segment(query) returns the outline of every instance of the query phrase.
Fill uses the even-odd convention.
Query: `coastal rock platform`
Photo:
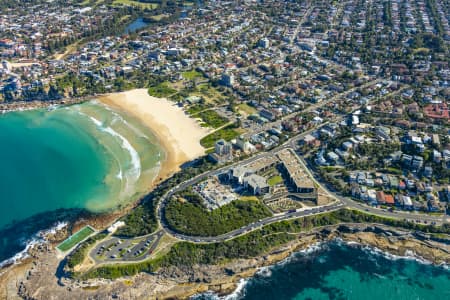
[[[35,251],[33,259],[21,265],[15,266],[2,275],[5,284],[9,295],[14,293],[28,299],[87,299],[95,295],[95,299],[109,299],[114,296],[123,299],[139,299],[143,297],[147,299],[183,299],[192,295],[208,291],[214,292],[222,295],[232,293],[241,279],[251,277],[263,267],[272,265],[285,259],[294,253],[320,243],[336,240],[368,246],[398,256],[412,256],[438,264],[450,262],[450,240],[443,240],[437,241],[431,237],[424,235],[417,237],[416,233],[376,224],[347,224],[318,228],[312,231],[299,234],[297,239],[262,256],[256,258],[235,260],[219,265],[198,265],[183,268],[171,267],[161,269],[155,274],[142,273],[133,277],[119,279],[114,281],[101,279],[82,281],[76,281],[62,277],[58,278],[62,262],[57,259],[52,249],[44,247]]]

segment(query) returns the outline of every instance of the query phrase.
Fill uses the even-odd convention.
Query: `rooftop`
[[[289,150],[285,149],[277,153],[278,157],[283,164],[292,180],[297,187],[313,188],[315,187],[313,182],[303,169],[295,155]]]

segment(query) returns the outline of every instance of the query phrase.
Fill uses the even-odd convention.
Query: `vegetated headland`
[[[378,217],[355,211],[343,209],[338,211],[269,225],[245,235],[228,241],[209,244],[192,244],[188,242],[177,243],[168,251],[154,259],[138,263],[106,265],[83,272],[69,271],[76,269],[66,267],[59,280],[55,280],[54,273],[47,272],[61,263],[56,259],[52,250],[46,248],[36,252],[37,261],[28,279],[23,281],[21,292],[23,297],[45,297],[51,294],[70,299],[80,295],[88,297],[94,293],[101,296],[116,295],[131,297],[149,297],[153,298],[166,297],[186,298],[191,295],[207,291],[213,291],[223,295],[233,291],[240,279],[250,277],[262,267],[272,265],[283,260],[296,252],[321,243],[338,239],[348,242],[369,246],[395,255],[427,260],[436,264],[448,263],[450,259],[449,235],[440,232],[450,232],[448,226],[430,228],[433,233],[422,233],[414,230],[427,230],[419,225],[397,220]]]

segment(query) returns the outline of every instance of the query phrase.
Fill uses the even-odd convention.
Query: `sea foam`
[[[245,296],[245,287],[250,279],[240,279],[240,280],[235,290],[231,294],[224,296],[220,296],[212,292],[208,292],[192,296],[190,299],[193,300],[199,300],[203,299],[214,300],[235,300],[240,299]]]
[[[134,185],[138,180],[141,174],[141,163],[140,158],[138,153],[130,143],[127,139],[117,132],[110,127],[106,125],[96,118],[78,110],[75,110],[80,114],[88,118],[95,124],[100,131],[107,133],[121,141],[121,147],[128,152],[131,158],[131,168],[125,172],[125,178],[127,182],[125,191],[122,192],[125,194],[129,194],[134,187]],[[119,173],[116,177],[120,179],[124,178],[123,173],[124,173],[121,169]]]
[[[8,265],[15,264],[19,263],[20,261],[29,257],[28,251],[35,246],[42,244],[47,243],[46,237],[50,234],[54,234],[62,229],[69,224],[66,222],[58,222],[52,227],[48,229],[39,231],[32,236],[31,238],[27,239],[24,243],[25,248],[10,258],[0,262],[0,269]]]
[[[406,251],[404,256],[395,255],[377,248],[365,245],[352,241],[345,241],[339,238],[338,238],[331,241],[315,243],[302,250],[298,251],[281,261],[273,265],[260,268],[256,275],[261,278],[271,277],[273,268],[278,268],[283,267],[286,265],[297,261],[303,257],[307,257],[326,249],[329,245],[333,243],[340,246],[358,247],[369,255],[369,258],[373,256],[383,257],[390,260],[412,260],[425,265],[429,265],[433,263],[419,256],[413,251]],[[252,278],[241,279],[236,289],[232,294],[220,298],[216,293],[208,292],[194,296],[190,299],[197,299],[232,300],[242,299],[245,295],[246,291],[246,286]],[[443,263],[437,266],[450,271],[450,265]],[[383,275],[375,274],[378,277]]]
[[[142,132],[142,131],[132,124],[131,124],[126,120],[118,113],[116,112],[106,105],[100,102],[92,102],[99,105],[100,105],[106,110],[111,113],[114,117],[112,121],[112,123],[120,122],[124,124],[129,128],[138,136],[148,139],[148,136]]]

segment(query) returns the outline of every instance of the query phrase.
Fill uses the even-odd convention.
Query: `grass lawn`
[[[216,112],[213,110],[208,110],[206,111],[199,112],[199,113],[195,116],[201,118],[203,121],[208,127],[217,128],[224,125],[228,123],[230,121],[226,118],[221,116]]]
[[[160,21],[161,19],[169,17],[169,15],[167,14],[159,14],[161,15],[151,16],[150,18],[156,21]]]
[[[150,87],[148,90],[149,95],[152,96],[161,98],[162,97],[167,97],[176,93],[178,91],[172,88],[171,88],[167,82],[163,82],[156,86]]]
[[[99,4],[104,1],[98,1],[100,0],[94,1],[89,0],[85,0],[79,4],[82,6],[87,6],[91,4],[91,3],[95,4]]]
[[[166,234],[164,234],[159,241],[158,245],[157,246],[152,255],[154,259],[157,259],[162,257],[169,252],[172,246],[178,242],[178,240]]]
[[[205,153],[208,154],[214,153],[215,152],[215,148],[213,147],[206,149]]]
[[[397,175],[401,175],[403,174],[402,170],[397,168],[392,167],[388,167],[383,171],[385,171],[392,174]]]
[[[418,53],[425,54],[425,55],[429,53],[430,51],[430,49],[428,48],[423,47],[421,48],[417,48],[412,51],[416,54]]]
[[[209,109],[213,106],[209,105],[199,104],[195,104],[188,107],[187,111],[189,114],[190,115],[195,115],[207,109]]]
[[[69,250],[71,249],[80,242],[82,241],[95,232],[91,227],[87,226],[86,226],[74,234],[72,235],[56,247],[61,251],[64,252]]]
[[[159,5],[156,3],[146,3],[137,1],[129,0],[114,0],[113,5],[124,5],[133,6],[137,6],[141,8],[145,8],[154,9],[158,7]]]
[[[324,170],[329,173],[334,172],[340,169],[339,166],[326,166],[324,167],[320,167]]]
[[[242,104],[238,105],[238,108],[239,110],[244,112],[249,115],[254,114],[258,111],[254,108],[245,103]]]
[[[268,179],[268,183],[270,186],[274,186],[278,184],[283,182],[283,180],[281,176],[279,175],[275,175],[277,176],[274,176]]]
[[[203,138],[202,138],[200,142],[203,147],[208,148],[213,147],[215,142],[220,139],[225,139],[223,140],[229,141],[234,138],[236,138],[239,134],[239,132],[238,132],[232,128],[228,127],[225,127]]]
[[[213,87],[209,87],[208,84],[199,84],[196,91],[191,94],[192,95],[201,96],[207,101],[205,102],[223,103],[223,101],[226,98],[222,95],[223,94]]]
[[[194,70],[190,71],[184,72],[182,74],[183,78],[188,79],[186,80],[191,80],[196,78],[203,77],[203,75],[201,73]]]
[[[449,235],[448,234],[440,233],[433,233],[430,235],[436,238],[444,239],[448,239],[449,237]]]
[[[239,198],[239,200],[244,201],[259,201],[257,197],[255,196],[243,196]]]
[[[245,129],[241,128],[235,128],[235,131],[240,135],[241,135],[247,132]]]

